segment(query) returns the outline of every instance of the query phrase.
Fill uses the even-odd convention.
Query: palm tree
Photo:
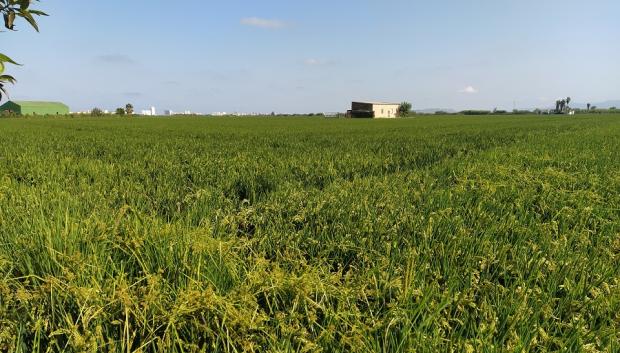
[[[125,108],[125,110],[128,116],[129,115],[133,115],[134,111],[134,108],[132,104],[128,103]]]

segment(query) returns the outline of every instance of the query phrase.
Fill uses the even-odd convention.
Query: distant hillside
[[[457,112],[453,109],[449,109],[431,108],[427,108],[429,109],[415,110],[416,113],[423,114],[434,114],[437,112],[444,112],[451,113],[455,113]]]

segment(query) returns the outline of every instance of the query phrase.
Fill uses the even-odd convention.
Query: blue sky
[[[38,6],[52,16],[40,19],[41,33],[37,34],[20,22],[19,32],[1,32],[2,50],[25,66],[7,69],[20,80],[9,92],[14,99],[61,100],[77,111],[99,106],[110,110],[131,101],[138,110],[154,105],[159,109],[187,109],[207,113],[216,111],[263,112],[310,112],[346,110],[351,100],[411,101],[415,108],[502,108],[548,106],[558,97],[571,95],[576,102],[595,102],[620,98],[620,24],[620,2],[616,0],[425,0],[285,0],[186,0],[182,2],[154,0],[43,0]]]

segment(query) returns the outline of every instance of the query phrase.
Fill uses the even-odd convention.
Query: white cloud
[[[100,55],[95,57],[95,61],[100,62],[98,63],[113,64],[135,64],[135,62],[132,58],[127,55],[121,54],[108,54],[104,55]]]
[[[262,28],[273,29],[278,29],[286,27],[286,23],[278,20],[265,19],[256,17],[245,18],[241,19],[240,23],[243,25]]]
[[[309,58],[305,60],[304,61],[304,65],[312,67],[325,66],[331,66],[336,64],[338,63],[332,60],[326,60],[313,58]]]
[[[475,94],[479,92],[480,91],[472,86],[468,86],[459,91],[459,93],[471,94]]]
[[[311,66],[321,65],[322,63],[323,62],[317,59],[309,58],[311,59],[306,59],[304,62],[306,65]]]

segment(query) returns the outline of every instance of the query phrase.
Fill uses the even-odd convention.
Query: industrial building
[[[0,113],[6,112],[21,115],[64,115],[69,114],[69,107],[63,103],[55,102],[26,101],[25,101],[9,101],[0,106]]]
[[[143,110],[141,111],[141,115],[148,116],[156,116],[157,114],[156,109],[155,107],[151,107],[151,108],[147,110]]]
[[[397,118],[398,116],[399,103],[370,102],[353,102],[351,110],[347,111],[347,116],[353,118]]]

